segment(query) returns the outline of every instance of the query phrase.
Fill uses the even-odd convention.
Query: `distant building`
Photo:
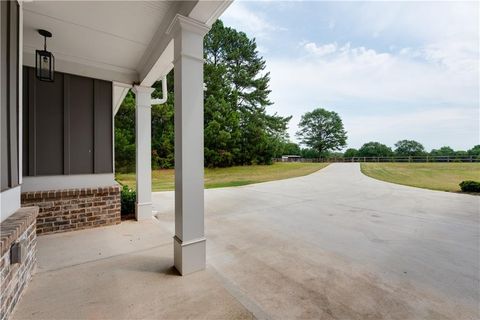
[[[298,162],[300,160],[301,156],[297,155],[283,155],[282,158],[282,162]]]

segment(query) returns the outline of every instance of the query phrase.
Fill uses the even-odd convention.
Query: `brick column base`
[[[22,206],[39,206],[39,214],[37,218],[37,235],[64,232],[117,224],[121,222],[121,216],[120,187],[116,185],[107,187],[89,188],[27,192],[22,193],[21,198]]]
[[[1,286],[0,307],[0,319],[4,320],[8,319],[20,299],[32,276],[36,265],[37,257],[35,225],[38,212],[38,207],[30,207],[28,208],[22,208],[18,210],[0,224],[0,282]],[[14,244],[21,245],[25,251],[22,261],[13,261],[11,251]]]

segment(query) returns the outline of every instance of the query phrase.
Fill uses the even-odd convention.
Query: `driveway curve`
[[[227,290],[258,318],[285,319],[301,318],[328,319],[476,319],[480,318],[479,239],[480,197],[420,189],[383,182],[363,175],[358,164],[333,164],[311,175],[290,179],[232,188],[206,190],[207,269],[215,274]],[[173,234],[173,192],[160,192],[153,195],[154,206],[161,226]]]

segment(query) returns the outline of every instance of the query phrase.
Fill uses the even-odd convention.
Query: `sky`
[[[244,32],[250,37],[256,39],[259,53],[264,57],[271,77],[270,83],[272,106],[268,107],[268,112],[293,117],[289,125],[290,138],[294,141],[301,115],[318,107],[337,112],[341,117],[348,135],[348,147],[359,148],[364,142],[377,141],[393,147],[396,142],[403,139],[412,139],[420,142],[429,150],[447,145],[457,150],[467,150],[480,143],[479,84],[479,2],[364,2],[284,1],[240,1],[236,0],[221,17],[226,25]]]

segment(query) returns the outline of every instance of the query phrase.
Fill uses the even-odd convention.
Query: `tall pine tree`
[[[213,166],[259,163],[263,164],[270,163],[280,144],[287,136],[286,131],[288,122],[292,117],[283,118],[277,115],[268,115],[265,108],[272,104],[268,97],[270,92],[268,85],[270,79],[269,73],[265,72],[266,62],[258,53],[255,39],[249,39],[246,34],[224,26],[221,21],[216,21],[204,41],[205,53],[205,82],[207,86],[205,105],[205,131],[215,133],[224,138],[224,143],[220,148],[215,139],[205,139],[206,163]],[[217,119],[212,123],[213,110],[218,110],[220,105],[223,105],[222,122]],[[220,163],[210,162],[208,158],[218,159]]]
[[[222,167],[255,163],[262,164],[271,163],[273,157],[280,154],[287,137],[286,131],[288,122],[292,118],[266,114],[266,107],[272,104],[268,97],[270,91],[268,87],[269,73],[265,71],[265,61],[258,53],[255,40],[247,38],[246,34],[224,26],[221,21],[217,21],[204,40],[205,63],[204,68],[204,80],[206,87],[204,106],[204,127],[205,165],[211,167]],[[152,107],[152,168],[171,168],[174,164],[174,116],[173,71],[168,75],[168,86],[169,96],[166,104]],[[116,169],[120,171],[133,171],[135,166],[135,117],[134,96],[130,91],[115,118]],[[161,91],[157,82],[154,95]]]

